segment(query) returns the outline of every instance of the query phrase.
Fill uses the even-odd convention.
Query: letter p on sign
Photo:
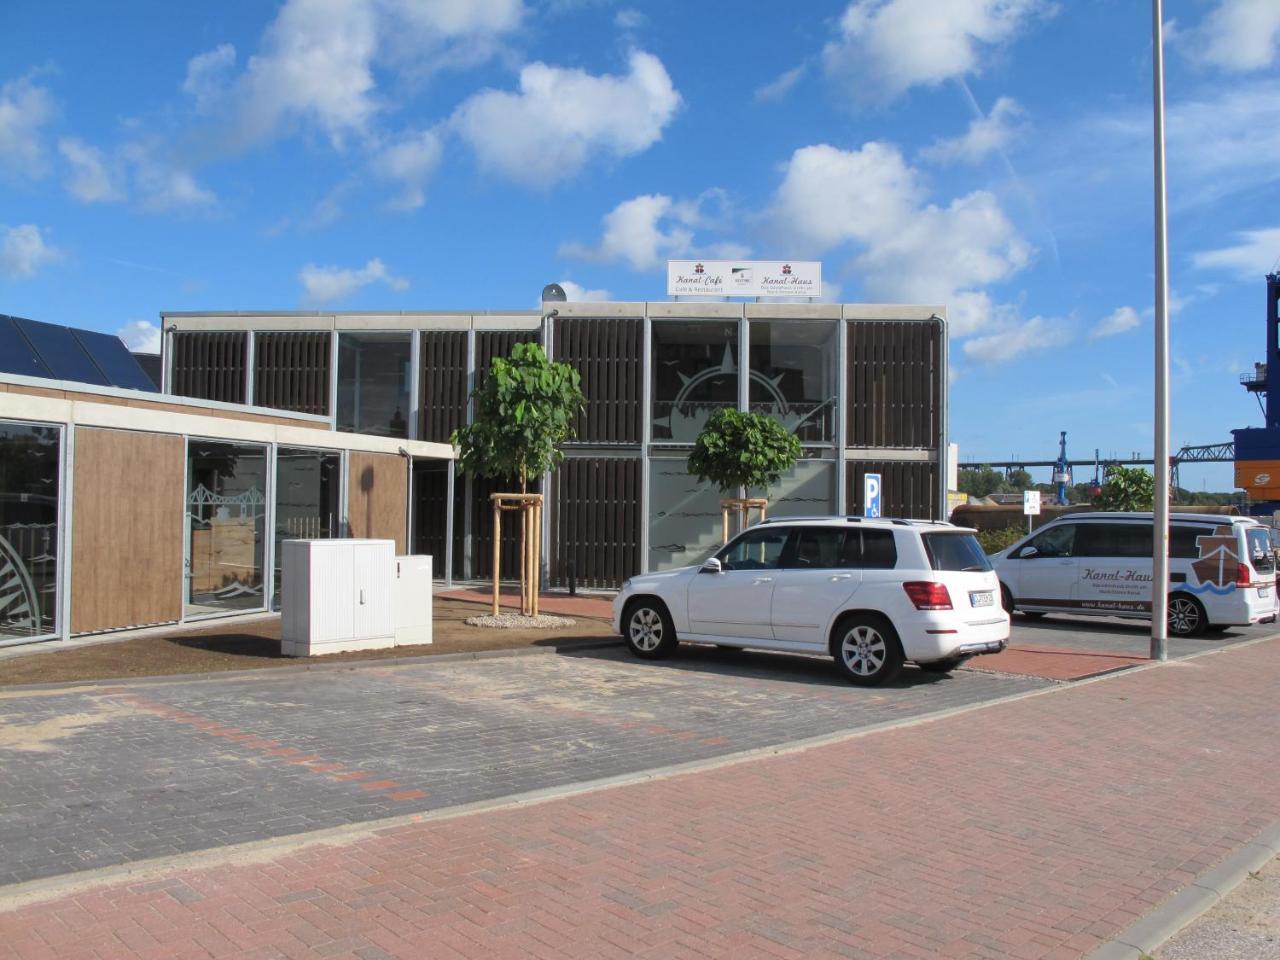
[[[881,518],[881,475],[877,473],[866,473],[864,477],[864,517],[871,518]]]

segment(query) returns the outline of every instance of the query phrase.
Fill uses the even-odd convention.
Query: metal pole
[[[1162,0],[1153,0],[1153,93],[1154,149],[1155,261],[1155,357],[1154,464],[1152,618],[1150,658],[1161,662],[1167,659],[1168,523],[1169,519],[1169,354],[1167,305],[1168,281],[1165,138],[1164,129],[1164,83],[1162,25]]]

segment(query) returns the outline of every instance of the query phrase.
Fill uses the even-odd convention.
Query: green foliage
[[[473,392],[474,422],[455,431],[450,440],[459,450],[458,468],[485,477],[520,477],[522,491],[526,489],[528,477],[536,477],[558,465],[564,459],[560,446],[575,435],[573,421],[585,405],[578,372],[568,364],[549,361],[538,344],[524,343],[514,345],[510,358],[493,358],[488,374]]]
[[[790,469],[803,451],[799,440],[776,420],[765,415],[723,409],[711,416],[696,439],[694,448],[688,459],[688,471],[700,480],[712,482],[722,493],[736,493],[738,487],[768,487],[778,482],[782,473]]]
[[[1004,481],[1003,475],[992,467],[984,465],[975,469],[967,469],[959,471],[958,484],[960,492],[965,493],[973,497],[987,497],[994,493],[999,492]]]
[[[1035,489],[1037,486],[1033,481],[1029,472],[1024,469],[1015,469],[1010,472],[1004,482],[1006,489],[1000,492],[1021,492],[1030,489]]]
[[[1017,525],[1011,525],[1001,529],[979,530],[976,535],[978,542],[985,553],[989,555],[995,554],[1009,546],[1026,533],[1025,527]]]
[[[1104,484],[1098,502],[1100,509],[1115,511],[1149,511],[1153,509],[1154,499],[1154,479],[1151,473],[1139,467],[1130,468],[1116,464],[1107,466]]]

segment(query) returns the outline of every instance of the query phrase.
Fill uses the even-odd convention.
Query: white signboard
[[[821,297],[821,263],[810,261],[749,261],[671,260],[668,264],[667,294],[671,296],[760,297]]]
[[[1023,495],[1024,499],[1024,515],[1031,516],[1040,514],[1041,510],[1041,493],[1037,490],[1026,490]]]

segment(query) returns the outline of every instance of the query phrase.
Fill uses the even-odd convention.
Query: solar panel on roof
[[[0,372],[45,378],[52,377],[51,372],[35,353],[25,338],[19,331],[15,324],[15,318],[0,314]]]
[[[105,386],[109,382],[75,338],[70,328],[22,318],[14,318],[16,325],[51,371],[53,378]]]
[[[155,392],[156,388],[150,377],[118,337],[98,332],[72,328],[73,335],[93,361],[106,377],[111,386]]]

